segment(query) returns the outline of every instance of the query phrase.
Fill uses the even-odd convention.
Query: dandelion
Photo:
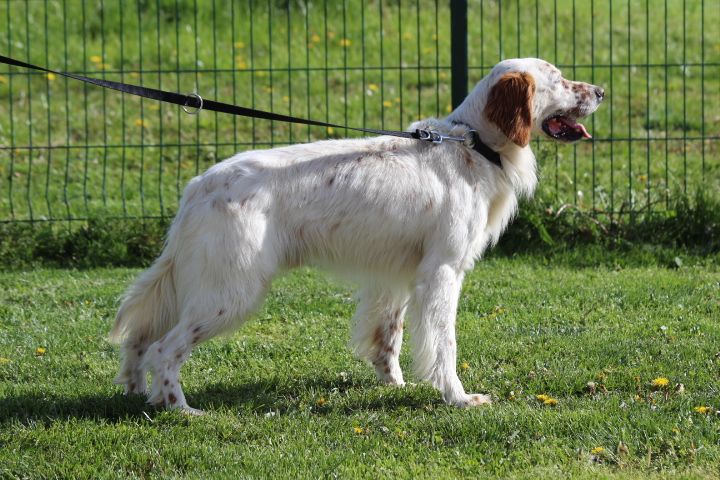
[[[470,367],[468,363],[467,362],[463,362],[461,365],[461,368],[464,370],[468,370]]]
[[[371,83],[368,85],[368,89],[373,92],[375,92],[379,91],[379,87],[377,84]]]
[[[269,86],[265,85],[264,87],[263,85],[263,91],[266,93],[272,93],[273,90],[271,86]]]
[[[446,112],[448,113],[452,112],[452,107],[449,103],[446,107]]]
[[[241,49],[245,47],[245,46],[244,42],[240,41],[234,43],[234,47],[237,49]]]
[[[236,67],[239,69],[247,69],[247,65],[246,61],[242,60],[238,60],[236,63]]]
[[[386,101],[383,101],[383,106],[387,108],[393,107],[392,106],[392,102],[388,100],[384,100]]]
[[[137,72],[130,72],[129,76],[133,78],[137,78],[139,77],[139,73]]]
[[[410,32],[406,32],[403,34],[403,38],[406,40],[412,40],[413,36]]]
[[[35,355],[38,356],[43,356],[46,352],[47,351],[46,348],[42,347],[37,347],[35,351]]]
[[[332,135],[334,132],[334,131],[333,127],[327,127],[327,133],[328,135]]]
[[[89,57],[92,62],[98,64],[102,62],[102,57],[98,55],[93,55]]]
[[[319,42],[320,40],[320,36],[316,33],[314,33],[311,37],[311,41],[315,43]]]
[[[343,47],[348,47],[351,45],[351,41],[350,40],[346,38],[342,38],[339,42],[339,45]]]
[[[557,399],[555,399],[550,396],[546,394],[539,394],[541,395],[536,395],[536,399],[544,405],[547,406],[556,406],[558,403]]]
[[[48,80],[53,81],[56,79],[56,75],[53,73],[49,72],[48,74],[47,72],[47,78]]]
[[[362,434],[364,431],[365,430],[361,427],[357,426],[356,425],[353,429],[356,434]]]
[[[325,405],[326,403],[326,401],[324,397],[320,397],[316,402],[316,405],[319,407],[321,407]]]
[[[285,95],[287,96],[283,96],[282,99],[285,103],[289,103],[290,99],[289,96]]]
[[[712,408],[707,406],[698,406],[693,409],[696,413],[703,414],[707,414],[712,412]]]
[[[651,387],[655,390],[659,390],[664,389],[669,386],[669,379],[668,379],[664,377],[659,377],[654,379],[653,379],[651,383]]]
[[[0,75],[0,84],[7,84],[8,82],[7,77]]]
[[[140,118],[135,120],[135,125],[139,127],[145,128],[149,127],[148,126],[147,122],[144,119]]]
[[[597,446],[599,447],[596,447],[591,450],[591,454],[596,455],[602,454],[604,452],[605,448],[601,446]]]

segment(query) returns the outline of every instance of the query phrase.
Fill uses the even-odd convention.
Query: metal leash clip
[[[445,135],[437,131],[431,130],[425,130],[417,129],[416,132],[420,140],[430,141],[437,144],[441,144],[444,140],[448,140],[461,142],[466,145],[469,145],[471,142],[474,143],[474,138],[472,134],[475,131],[470,131],[461,137]]]

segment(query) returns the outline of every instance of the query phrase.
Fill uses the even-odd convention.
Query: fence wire
[[[446,115],[451,109],[451,45],[450,2],[437,0],[345,1],[257,0],[5,0],[0,5],[0,50],[7,56],[70,72],[180,92],[198,92],[203,96],[250,107],[352,126],[402,129],[418,118]],[[542,170],[541,200],[553,206],[568,202],[593,213],[614,215],[631,212],[663,212],[672,206],[673,197],[701,190],[717,193],[720,182],[717,160],[720,141],[720,3],[715,0],[531,0],[475,1],[467,2],[468,88],[502,58],[538,56],[557,64],[567,76],[601,85],[609,92],[605,103],[587,124],[595,140],[567,147],[538,138],[534,146]],[[204,112],[192,117],[175,107],[89,86],[54,75],[3,67],[0,73],[0,222],[83,220],[96,217],[151,218],[173,215],[185,183],[209,166],[239,151],[356,135],[345,130],[301,126]]]

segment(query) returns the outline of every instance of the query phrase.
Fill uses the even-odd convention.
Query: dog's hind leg
[[[255,271],[252,279],[247,273],[225,278],[223,284],[196,279],[196,284],[189,294],[179,323],[157,341],[149,346],[143,362],[143,367],[150,369],[153,377],[148,402],[171,409],[180,409],[189,414],[199,414],[203,412],[189,406],[187,402],[180,383],[179,372],[194,347],[206,340],[237,327],[253,312],[267,290],[269,276]]]
[[[114,381],[117,384],[125,384],[124,394],[145,394],[147,387],[147,370],[142,367],[143,358],[151,342],[145,333],[135,338],[129,337],[124,340],[121,349],[121,354],[122,362],[120,372]]]
[[[408,290],[401,288],[390,289],[379,286],[369,286],[361,291],[359,304],[354,319],[352,342],[355,351],[358,356],[369,361],[374,365],[378,379],[382,382],[389,384],[403,385],[404,381],[399,361],[403,330],[403,320],[409,296]]]

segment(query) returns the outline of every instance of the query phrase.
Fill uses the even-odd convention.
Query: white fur
[[[153,380],[149,401],[192,412],[181,390],[177,373],[195,344],[241,325],[261,301],[276,273],[306,263],[354,277],[362,286],[352,339],[357,353],[374,364],[381,381],[402,385],[403,379],[398,362],[405,310],[409,308],[414,364],[418,377],[432,382],[450,405],[466,406],[489,402],[489,396],[466,394],[456,374],[455,313],[463,277],[487,247],[494,245],[515,213],[519,197],[532,195],[537,182],[535,157],[529,148],[512,144],[483,114],[488,89],[505,71],[528,71],[536,81],[533,118],[542,119],[566,100],[554,90],[546,62],[534,59],[504,61],[482,80],[464,103],[445,120],[431,119],[413,124],[409,129],[430,128],[458,136],[475,128],[486,143],[502,154],[502,170],[459,142],[436,144],[393,137],[327,141],[238,154],[193,179],[187,187],[160,258],[130,287],[118,312],[112,338],[123,343],[123,363],[116,382],[124,384],[126,392],[146,392],[146,370],[152,370]]]

